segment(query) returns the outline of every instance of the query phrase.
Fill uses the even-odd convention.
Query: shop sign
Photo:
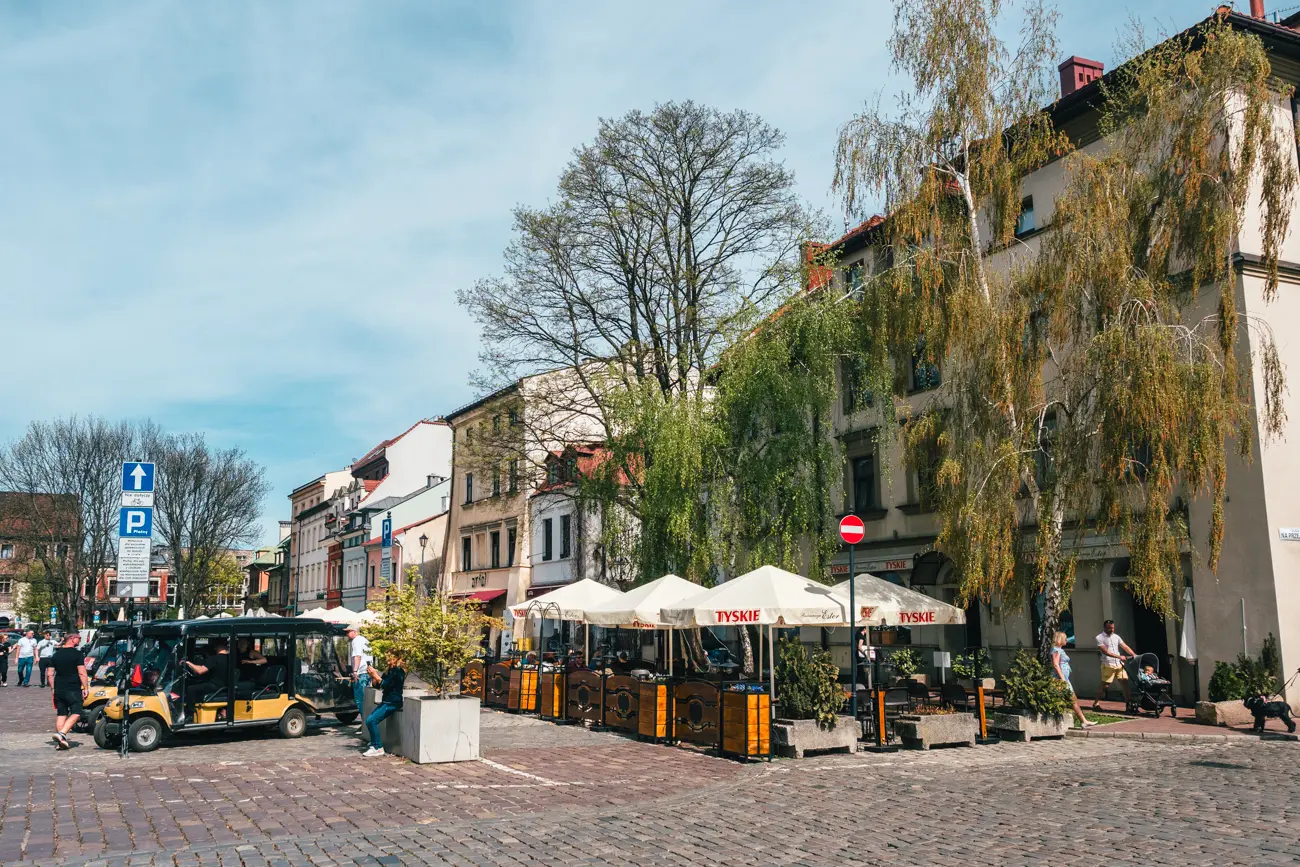
[[[905,625],[912,624],[932,624],[936,622],[936,615],[934,611],[918,612],[910,612],[904,611],[900,613],[900,623]]]
[[[1284,527],[1279,529],[1280,541],[1300,541],[1300,528],[1288,528]]]
[[[855,568],[859,573],[866,572],[871,573],[887,571],[907,571],[913,568],[913,556],[907,556],[902,558],[855,563]],[[845,564],[831,564],[830,569],[830,574],[848,576],[849,566]]]

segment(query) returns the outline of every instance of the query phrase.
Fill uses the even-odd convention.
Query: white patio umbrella
[[[667,574],[660,578],[626,592],[621,597],[586,610],[586,619],[589,624],[646,629],[668,629],[668,654],[669,674],[672,675],[672,626],[662,620],[660,616],[662,609],[682,602],[700,593],[700,586],[673,574]]]
[[[590,579],[582,579],[508,608],[516,623],[532,614],[544,619],[552,619],[572,621],[584,621],[586,610],[621,598],[624,594],[616,589]],[[589,659],[589,627],[585,627],[584,653]]]
[[[306,611],[296,616],[300,619],[322,619],[327,612],[326,609],[317,607]]]
[[[861,625],[888,626],[957,625],[966,623],[964,610],[911,589],[897,585],[868,573],[860,573],[853,581],[857,615],[854,622]],[[847,600],[850,581],[845,580],[832,589]]]
[[[773,566],[766,565],[660,611],[662,620],[677,627],[698,626],[767,626],[770,648],[773,627],[814,625],[833,626],[848,623],[849,601],[826,585]],[[774,666],[770,666],[769,688],[771,697],[775,701]],[[762,666],[762,648],[760,640],[759,670]]]
[[[356,622],[359,613],[343,607],[337,607],[328,609],[317,609],[316,617],[329,623],[338,624],[348,624]]]

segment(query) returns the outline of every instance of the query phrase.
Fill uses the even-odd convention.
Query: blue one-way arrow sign
[[[154,492],[154,463],[127,462],[123,464],[122,487],[123,492]]]
[[[152,534],[153,509],[149,508],[143,508],[121,507],[119,517],[119,538],[150,538]]]

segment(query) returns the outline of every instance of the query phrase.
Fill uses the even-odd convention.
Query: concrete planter
[[[445,763],[476,760],[479,756],[479,736],[480,702],[477,697],[459,697],[443,698],[427,695],[404,699],[401,727],[402,755],[416,763]]]
[[[436,698],[421,690],[405,690],[403,694],[403,708],[380,724],[380,734],[385,752],[407,758],[416,763],[439,763],[474,760],[479,757],[479,722],[480,700],[475,697]],[[366,690],[364,714],[369,715],[380,700],[379,690]]]
[[[1253,725],[1254,719],[1252,713],[1245,708],[1243,701],[1239,700],[1217,702],[1203,701],[1196,703],[1196,717],[1198,722],[1208,725],[1235,727],[1246,725]]]
[[[828,730],[822,729],[816,720],[800,720],[776,719],[772,726],[773,743],[779,755],[803,758],[805,753],[845,749],[851,754],[856,752],[858,736],[858,726],[851,716],[837,716],[835,728]]]
[[[933,715],[901,714],[895,723],[895,730],[899,735],[905,747],[927,750],[936,745],[960,745],[975,746],[978,733],[978,723],[975,717],[968,713],[954,713]]]
[[[998,731],[1006,739],[1028,742],[1045,737],[1063,737],[1072,726],[1071,716],[1063,714],[1060,718],[1013,710],[1009,711],[994,712],[990,721],[990,727]]]

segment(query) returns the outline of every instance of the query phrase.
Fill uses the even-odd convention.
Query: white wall
[[[384,450],[388,465],[388,474],[363,502],[373,503],[388,497],[402,497],[426,486],[428,475],[450,476],[452,459],[452,430],[446,422],[425,420],[418,423]]]

